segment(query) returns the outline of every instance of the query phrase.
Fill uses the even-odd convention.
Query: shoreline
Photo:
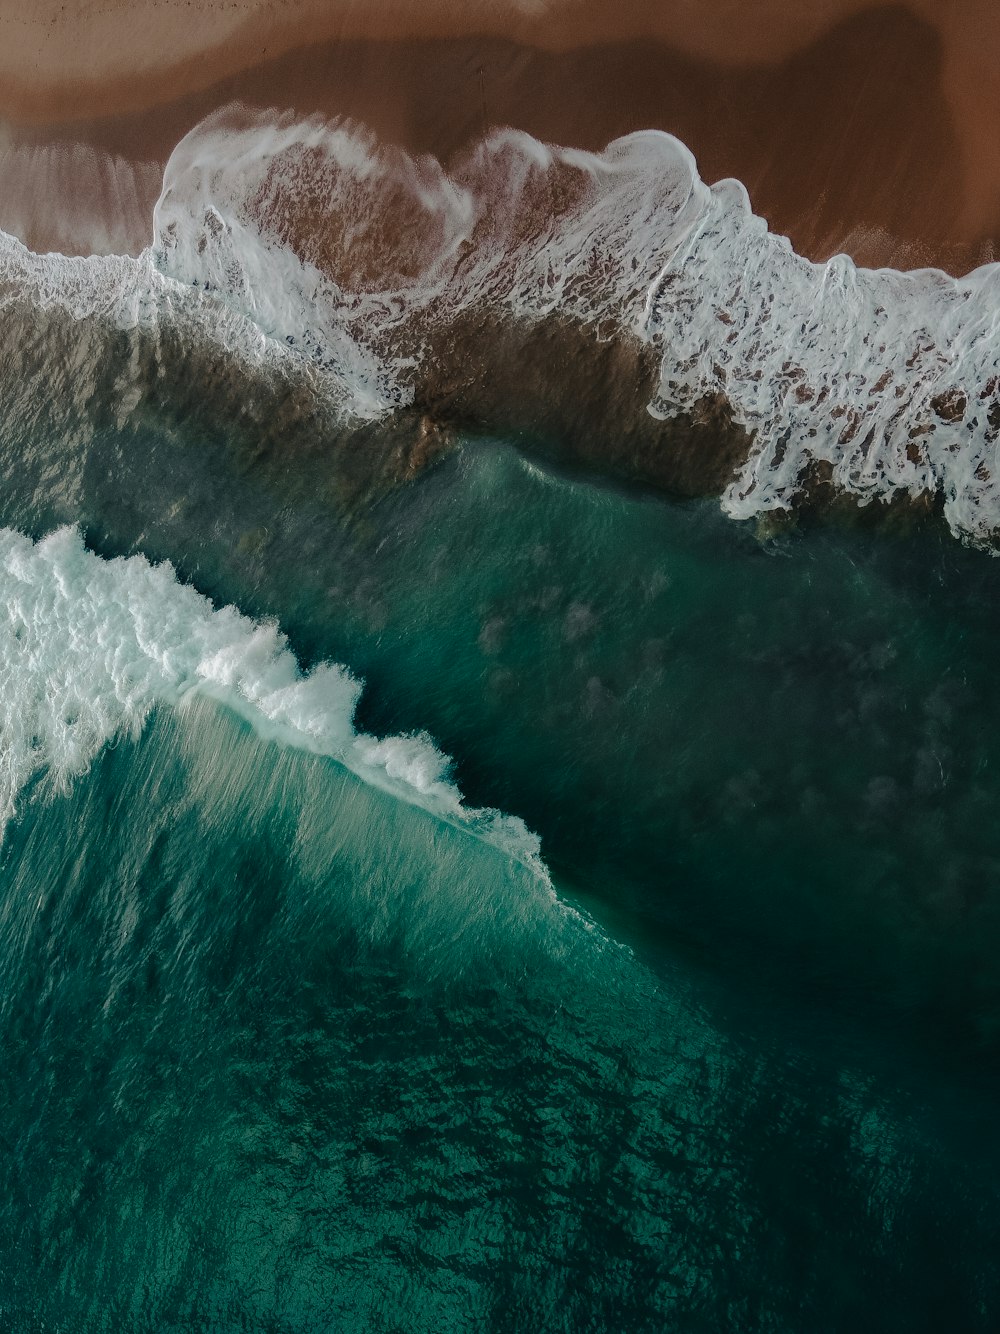
[[[340,36],[298,44],[273,57],[274,44],[303,39],[302,24],[272,28],[263,43],[248,28],[179,64],[123,75],[99,89],[53,78],[35,86],[31,105],[10,80],[0,96],[0,113],[8,122],[6,155],[0,141],[0,185],[7,190],[0,226],[19,208],[34,248],[56,248],[50,237],[70,238],[82,173],[64,168],[32,183],[31,157],[67,148],[105,163],[142,164],[147,184],[129,204],[134,216],[123,229],[112,190],[91,207],[108,234],[137,234],[142,207],[152,207],[149,167],[163,165],[178,140],[207,114],[227,102],[344,117],[366,125],[384,142],[446,162],[493,127],[509,124],[549,143],[594,150],[635,129],[666,129],[692,149],[706,182],[734,176],[748,188],[755,211],[807,258],[820,261],[841,250],[866,267],[940,267],[956,275],[994,258],[993,240],[1000,237],[1000,208],[971,210],[962,139],[945,84],[949,53],[935,25],[906,8],[858,9],[802,41],[778,30],[769,58],[760,41],[752,59],[734,63],[730,37],[713,56],[709,36],[678,27],[673,37],[628,35],[638,12],[626,6],[614,41],[607,37],[608,7],[572,8],[578,24],[577,44],[567,45],[566,6],[533,21],[521,14],[504,35],[450,32],[442,11],[436,34],[398,35],[407,25],[382,10],[366,23],[376,35],[354,36],[344,15]],[[20,153],[19,175],[12,180],[4,156]],[[80,253],[97,228],[81,228]]]

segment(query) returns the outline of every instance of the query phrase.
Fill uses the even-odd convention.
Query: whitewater
[[[667,422],[708,395],[723,395],[748,437],[747,455],[721,496],[725,510],[739,520],[795,505],[819,473],[863,504],[897,495],[938,497],[952,530],[964,540],[989,545],[1000,524],[996,450],[1000,426],[1000,267],[992,263],[958,280],[938,271],[864,270],[842,255],[820,265],[805,260],[752,213],[744,187],[732,179],[707,187],[685,145],[659,131],[632,134],[597,154],[546,146],[519,132],[496,131],[450,169],[378,143],[360,127],[229,108],[209,118],[179,143],[167,165],[149,247],[138,258],[35,256],[9,236],[0,237],[0,303],[23,301],[124,330],[173,326],[224,348],[249,370],[267,365],[307,376],[342,420],[379,420],[404,407],[460,314],[478,310],[527,328],[554,317],[570,319],[598,340],[626,339],[653,350],[660,363],[653,399],[635,407]]]
[[[64,792],[72,779],[86,772],[103,747],[120,738],[136,739],[157,704],[183,706],[198,694],[216,696],[251,722],[260,734],[336,760],[358,777],[494,845],[547,880],[536,839],[517,818],[466,806],[450,775],[451,763],[424,733],[378,739],[358,732],[352,724],[362,685],[342,666],[321,663],[304,675],[276,624],[257,624],[231,607],[214,608],[209,600],[178,580],[169,564],[153,566],[142,556],[105,560],[86,550],[79,531],[66,527],[37,542],[11,530],[0,530],[0,813],[3,826],[16,814],[18,795],[40,772]]]
[[[672,505],[541,467],[524,439],[464,434],[418,484],[350,488],[337,470],[354,445],[356,474],[369,478],[463,316],[482,310],[511,335],[567,320],[601,346],[627,338],[652,355],[658,388],[631,397],[653,425],[709,391],[726,394],[751,444],[722,501],[739,518],[797,502],[810,460],[861,501],[931,487],[967,543],[993,534],[991,269],[962,280],[805,264],[755,219],[735,183],[706,187],[676,140],[637,134],[594,156],[497,133],[448,169],[380,146],[357,127],[228,113],[199,127],[170,159],[148,248],[136,257],[44,257],[0,237],[0,305],[8,326],[0,408],[0,824],[4,1151],[0,1156],[0,1322],[19,1328],[535,1329],[798,1329],[807,1310],[834,1328],[989,1328],[1000,1303],[990,1249],[995,1217],[996,894],[995,565],[934,531],[881,542],[835,526],[769,547],[707,503]],[[553,354],[549,377],[574,373]]]

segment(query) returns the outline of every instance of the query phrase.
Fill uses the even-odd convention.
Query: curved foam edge
[[[951,529],[968,540],[987,542],[1000,525],[996,446],[1000,427],[1000,344],[995,329],[1000,266],[989,264],[958,280],[938,271],[863,270],[841,255],[819,265],[804,259],[754,215],[744,185],[731,179],[706,187],[686,146],[662,131],[638,132],[612,143],[601,155],[546,146],[515,130],[492,133],[451,170],[382,146],[356,127],[227,109],[208,120],[181,143],[167,170],[157,214],[155,256],[164,271],[192,281],[210,268],[214,286],[257,309],[268,299],[267,324],[306,332],[306,340],[336,344],[327,331],[331,323],[389,366],[425,353],[392,342],[404,316],[419,310],[430,327],[473,305],[499,308],[512,319],[533,322],[555,312],[637,337],[660,355],[660,388],[647,410],[666,418],[708,394],[722,394],[755,441],[749,457],[722,497],[725,510],[739,519],[796,503],[812,465],[828,464],[834,486],[866,502],[895,494],[940,493]],[[383,267],[369,282],[351,281],[357,267],[317,264],[327,226],[362,249],[378,232]],[[401,278],[400,249],[365,221],[402,208],[409,201],[407,273]],[[307,200],[315,219],[297,238],[299,270],[289,275],[293,250],[286,217]],[[285,297],[284,326],[276,319],[264,256]]]
[[[181,706],[194,695],[209,694],[241,714],[264,736],[332,759],[363,780],[500,849],[548,883],[538,840],[517,817],[467,806],[451,777],[451,762],[424,733],[377,738],[356,731],[353,719],[362,686],[344,666],[323,663],[304,674],[277,625],[252,621],[230,606],[217,609],[202,594],[179,582],[170,564],[152,565],[142,555],[106,560],[87,550],[78,529],[61,528],[37,542],[11,529],[0,529],[0,724],[6,741],[0,761],[0,827],[15,817],[18,796],[37,773],[46,773],[61,788],[86,771],[104,746],[123,735],[136,738],[156,705]]]
[[[614,142],[601,154],[550,147],[512,130],[494,132],[451,168],[380,144],[359,127],[230,107],[211,116],[181,141],[166,167],[151,248],[136,260],[38,258],[6,238],[0,246],[0,283],[28,287],[40,303],[59,301],[77,317],[96,312],[120,324],[182,319],[251,360],[307,365],[344,416],[376,418],[410,402],[413,382],[456,316],[471,309],[530,324],[558,315],[592,328],[595,338],[631,337],[652,348],[659,361],[659,388],[645,408],[655,418],[669,418],[709,395],[723,396],[753,442],[722,498],[727,513],[742,519],[796,504],[820,464],[836,489],[867,503],[896,495],[939,495],[953,532],[985,546],[1000,532],[1000,339],[997,335],[1000,264],[987,265],[958,280],[938,271],[864,270],[842,255],[819,265],[803,258],[753,214],[745,187],[731,179],[706,187],[686,146],[662,131],[641,131]]]

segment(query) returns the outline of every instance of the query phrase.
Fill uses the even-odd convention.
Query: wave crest
[[[0,530],[0,723],[5,741],[0,762],[0,825],[14,816],[18,795],[37,774],[46,773],[60,787],[87,770],[104,745],[121,736],[137,736],[150,712],[158,704],[179,705],[193,695],[213,695],[244,716],[262,735],[335,759],[360,778],[501,848],[505,853],[544,875],[537,838],[516,818],[492,810],[468,808],[450,776],[451,763],[425,734],[375,738],[356,731],[353,721],[362,686],[344,667],[325,663],[304,674],[276,625],[253,622],[230,606],[215,610],[209,600],[179,581],[169,564],[152,565],[142,556],[105,560],[86,550],[78,529],[62,528],[37,543],[10,529]]]
[[[562,431],[565,456],[608,468],[690,494],[713,490],[738,519],[797,505],[821,477],[863,504],[900,495],[939,498],[955,534],[988,545],[1000,530],[1000,340],[996,334],[1000,266],[988,265],[959,280],[938,271],[863,270],[841,255],[819,265],[803,259],[753,215],[745,189],[734,180],[705,185],[687,148],[667,134],[644,131],[614,142],[601,155],[546,146],[517,131],[498,131],[449,167],[382,145],[357,126],[226,108],[186,135],[169,161],[155,215],[154,244],[139,260],[38,258],[7,241],[0,259],[5,288],[32,289],[40,304],[62,303],[75,317],[96,313],[122,327],[183,319],[254,363],[306,367],[341,417],[377,420],[408,406],[500,430],[506,401],[512,426]],[[623,360],[605,354],[609,347],[633,349]]]

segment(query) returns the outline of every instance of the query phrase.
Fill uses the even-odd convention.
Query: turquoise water
[[[677,962],[652,970],[553,900],[536,877],[484,846],[352,778],[330,762],[262,741],[227,711],[207,701],[182,715],[158,714],[139,743],[108,750],[70,796],[33,802],[5,846],[2,927],[5,1115],[2,1211],[4,1313],[13,1327],[179,1329],[847,1328],[988,1327],[995,1296],[981,1171],[994,1154],[984,1118],[972,1143],[956,1139],[939,1095],[927,1102],[875,1063],[841,1063],[834,1037],[771,1014],[733,1026],[726,987]]]
[[[72,486],[42,488],[51,440],[11,422],[3,521],[30,533],[75,520],[105,558],[136,549],[171,558],[202,591],[280,620],[303,664],[331,658],[366,679],[357,724],[375,735],[426,729],[449,754],[466,800],[521,816],[538,835],[551,878],[324,757],[263,735],[217,699],[155,706],[140,737],[123,736],[63,789],[36,772],[2,847],[3,1154],[0,1184],[0,1310],[11,1329],[991,1330],[1000,1304],[992,1241],[996,1224],[996,699],[992,686],[998,565],[932,530],[903,537],[823,529],[765,544],[706,505],[677,506],[544,471],[501,442],[473,442],[412,485],[344,507],[322,494],[275,506],[279,483],[257,470],[229,478],[211,450],[147,422],[142,438],[88,432]]]
[[[630,136],[599,159],[500,132],[450,177],[349,127],[228,108],[177,145],[142,257],[39,257],[0,232],[0,1332],[159,1331],[780,1334],[992,1332],[999,1328],[1000,840],[999,562],[958,543],[997,535],[995,265],[962,280],[806,264],[752,215],[738,182],[703,188],[685,146],[659,133]],[[712,501],[680,503],[608,484],[612,473],[718,487],[739,462],[727,512],[763,517],[829,473],[838,516],[741,525]],[[940,519],[895,507],[846,516],[845,497],[888,496],[932,492]],[[599,476],[539,465],[553,458],[591,461]]]

